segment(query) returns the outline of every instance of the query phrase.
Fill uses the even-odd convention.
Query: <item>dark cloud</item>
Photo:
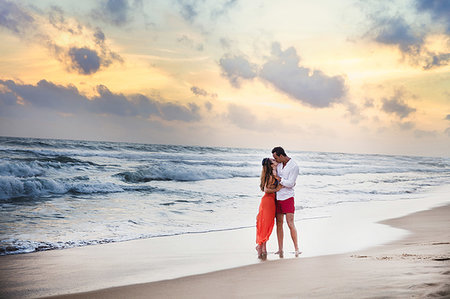
[[[450,114],[447,114],[445,118],[445,120],[449,120],[450,122]]]
[[[204,96],[208,96],[208,92],[205,90],[195,86],[193,86],[192,88],[191,86],[191,91],[196,95]]]
[[[391,45],[395,45],[399,47],[402,52],[411,54],[416,55],[420,52],[423,42],[424,35],[414,31],[412,27],[408,24],[406,22],[403,18],[399,17],[388,19],[390,18],[380,18],[376,19],[375,26],[372,31],[374,35],[376,41],[383,44]]]
[[[257,65],[251,63],[243,56],[238,56],[226,55],[220,59],[219,64],[222,70],[222,75],[226,77],[234,87],[239,88],[243,78],[247,80],[257,77]]]
[[[262,67],[260,73],[260,77],[269,82],[279,90],[287,94],[293,98],[313,107],[326,107],[335,102],[339,102],[346,94],[345,79],[341,76],[328,76],[319,70],[312,70],[305,67],[299,66],[300,59],[293,46],[283,51],[278,43],[272,44],[272,57]]]
[[[199,1],[195,0],[177,0],[177,2],[180,8],[180,12],[182,16],[185,20],[190,22],[192,23],[199,13],[198,10],[200,4]]]
[[[87,113],[137,117],[157,117],[169,121],[177,120],[178,121],[190,122],[198,120],[201,118],[199,106],[192,102],[187,106],[171,103],[157,101],[144,95],[140,94],[131,95],[127,96],[120,93],[113,93],[105,86],[101,85],[97,87],[97,96],[90,98],[80,93],[76,87],[72,86],[63,86],[42,80],[35,85],[19,84],[11,80],[0,80],[0,107],[13,106],[18,106],[20,101],[24,101],[23,105],[29,107],[50,109],[58,112],[83,114]]]
[[[295,49],[291,47],[283,51],[278,43],[272,43],[272,55],[262,66],[258,72],[259,67],[255,64],[250,63],[245,57],[226,55],[220,60],[219,64],[222,70],[222,74],[227,78],[234,87],[239,88],[242,81],[259,77],[272,85],[278,90],[303,103],[315,107],[327,107],[336,102],[341,102],[346,94],[345,79],[341,76],[328,76],[319,70],[313,70],[299,65],[300,59]]]
[[[93,74],[115,62],[121,62],[124,60],[117,54],[110,50],[106,43],[106,37],[100,28],[93,29],[88,26],[84,26],[75,19],[67,20],[62,9],[53,5],[47,12],[29,9],[11,2],[0,0],[0,26],[5,28],[14,34],[27,41],[35,43],[46,47],[55,58],[66,65],[68,71],[75,71],[81,74],[86,75]],[[60,43],[60,36],[64,34],[64,40],[69,39],[69,43]],[[73,44],[77,44],[76,48]]]
[[[196,95],[200,96],[216,98],[217,96],[218,95],[214,93],[210,93],[203,89],[196,86],[192,86],[191,89],[192,92]]]
[[[433,19],[439,21],[443,22],[446,27],[446,33],[450,35],[450,1],[444,0],[415,0],[418,12],[424,11],[429,13]]]
[[[72,86],[63,87],[44,80],[39,81],[37,85],[19,84],[11,80],[4,81],[0,79],[0,86],[3,85],[8,91],[2,93],[0,88],[0,97],[2,101],[7,97],[9,98],[14,97],[16,104],[20,99],[24,99],[25,105],[30,105],[39,108],[45,108],[52,109],[67,113],[74,112],[79,112],[86,109],[87,99],[79,93],[76,87]]]
[[[441,54],[433,54],[426,60],[428,61],[427,63],[423,68],[427,70],[437,67],[444,66],[448,65],[450,61],[450,53],[445,53]]]
[[[33,26],[34,22],[34,18],[27,12],[21,9],[16,3],[2,0],[0,0],[0,26],[6,28],[17,35],[24,36],[28,34],[28,30]]]
[[[411,107],[407,105],[402,98],[403,98],[403,94],[400,92],[398,90],[394,96],[390,98],[386,98],[382,99],[382,110],[387,113],[394,114],[401,118],[402,119],[408,116],[412,113],[416,111],[416,109]]]
[[[93,35],[95,39],[96,43],[96,44],[100,45],[104,45],[105,39],[106,39],[105,35],[101,29],[100,28],[96,28],[96,30]]]
[[[96,51],[91,50],[87,48],[71,48],[68,53],[71,60],[71,64],[72,68],[76,70],[81,74],[88,75],[94,73],[98,71],[100,67],[101,60],[99,56]]]
[[[389,6],[389,2],[360,2],[368,12],[368,18],[371,25],[367,35],[372,39],[380,44],[397,47],[409,63],[419,66],[426,70],[438,67],[447,66],[450,62],[450,53],[446,50],[438,52],[429,49],[426,41],[431,34],[443,34],[450,38],[450,1],[440,0],[413,0],[413,9],[408,16],[403,12],[398,10],[395,6]],[[423,17],[429,17],[429,22],[425,21]],[[374,7],[371,4],[376,3]]]
[[[130,18],[130,15],[132,8],[128,0],[107,0],[101,2],[99,6],[92,11],[92,14],[95,18],[114,25],[119,26],[123,25],[129,22]]]

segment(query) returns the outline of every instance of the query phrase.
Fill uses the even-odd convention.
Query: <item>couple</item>
[[[261,200],[257,217],[257,235],[256,240],[257,244],[258,257],[264,260],[267,256],[266,244],[272,232],[274,224],[274,220],[276,217],[278,245],[278,252],[275,252],[282,258],[283,256],[283,236],[284,238],[283,227],[284,215],[286,215],[286,221],[290,230],[291,237],[294,244],[296,257],[301,253],[298,248],[297,231],[294,222],[294,213],[295,209],[294,202],[294,188],[299,171],[298,165],[290,158],[286,154],[282,147],[275,147],[272,151],[273,158],[264,158],[262,162],[262,168],[260,188],[265,193]]]

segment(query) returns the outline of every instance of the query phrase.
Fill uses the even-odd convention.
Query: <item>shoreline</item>
[[[169,280],[117,287],[82,293],[52,297],[53,298],[147,298],[151,297],[160,298],[400,298],[419,297],[448,298],[450,294],[450,236],[447,229],[450,223],[450,204],[432,209],[418,212],[410,215],[382,221],[386,224],[411,230],[411,234],[404,239],[352,253],[313,257],[301,259],[281,260]]]
[[[195,283],[203,284],[202,279],[224,275],[228,271],[236,271],[236,275],[245,269],[258,276],[259,267],[293,267],[289,263],[322,263],[329,260],[335,262],[350,255],[367,256],[364,252],[393,243],[401,242],[412,235],[405,230],[410,228],[401,225],[387,226],[390,222],[385,220],[393,215],[402,216],[446,204],[442,209],[449,209],[449,200],[445,196],[448,187],[427,196],[423,199],[411,199],[392,202],[354,203],[344,204],[337,208],[329,218],[300,220],[296,222],[300,232],[301,249],[304,253],[296,260],[290,252],[291,243],[285,229],[285,259],[280,260],[272,253],[265,262],[258,261],[254,247],[254,229],[246,229],[155,238],[32,253],[28,254],[0,256],[1,289],[0,296],[9,298],[40,297],[89,292],[89,296],[108,292],[109,296],[117,297],[115,292],[122,288],[126,289],[141,286],[146,289],[167,284],[176,290],[179,282],[203,277]],[[276,234],[273,233],[268,243],[269,252],[275,252]],[[434,243],[444,243],[450,240],[438,240]],[[268,277],[274,276],[268,272]],[[201,298],[203,293],[197,293]]]

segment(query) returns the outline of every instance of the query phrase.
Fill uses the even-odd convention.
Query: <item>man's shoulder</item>
[[[289,161],[290,163],[289,164],[293,166],[291,167],[298,167],[298,165],[296,161],[295,160],[291,158]]]

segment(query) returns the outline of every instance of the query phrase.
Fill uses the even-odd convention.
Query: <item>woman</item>
[[[271,235],[274,225],[274,221],[276,213],[276,193],[281,187],[275,178],[277,162],[275,160],[268,158],[264,158],[262,161],[262,169],[260,183],[260,189],[265,193],[261,200],[258,213],[256,226],[257,230],[256,243],[258,244],[256,248],[259,258],[265,258],[267,255],[266,243]]]

